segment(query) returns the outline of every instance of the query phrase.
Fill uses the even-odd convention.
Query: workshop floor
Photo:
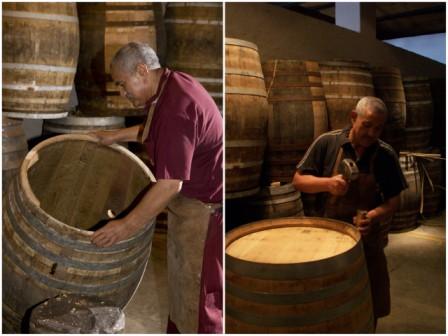
[[[379,320],[377,333],[445,333],[446,325],[445,297],[446,293],[446,274],[445,270],[446,260],[445,240],[446,235],[445,228],[445,214],[425,221],[416,229],[408,232],[389,235],[389,245],[386,249],[391,280],[392,311],[389,316]],[[149,264],[141,284],[134,297],[125,310],[126,318],[126,324],[125,333],[165,333],[168,310],[167,293],[166,258],[166,236],[162,234],[155,234],[153,242],[153,248]]]

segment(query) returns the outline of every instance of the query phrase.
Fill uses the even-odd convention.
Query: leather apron
[[[384,252],[384,248],[387,243],[387,233],[385,234],[382,224],[376,223],[371,229],[368,235],[362,237],[371,287],[374,312],[374,316],[376,319],[390,314],[390,285],[386,258]],[[376,208],[380,203],[380,195],[378,186],[373,173],[373,164],[376,154],[375,152],[371,158],[369,165],[370,168],[368,172],[360,172],[357,180],[350,182],[348,192],[342,196],[336,196],[329,194],[326,202],[325,211],[325,217],[341,220],[349,223],[353,223],[353,217],[356,216],[357,210],[370,210]],[[333,169],[332,176],[337,175],[337,169],[342,159],[343,150],[341,146]]]
[[[188,198],[180,194],[168,204],[168,231],[167,235],[168,267],[169,307],[170,319],[174,322],[181,333],[198,333],[198,328],[199,304],[204,247],[211,215],[213,209],[197,199]]]
[[[204,248],[211,216],[216,209],[222,208],[222,204],[206,204],[198,200],[178,194],[168,205],[167,255],[168,263],[168,278],[169,318],[181,333],[197,333],[199,329],[199,304],[204,295],[201,291],[201,281],[204,253]],[[138,140],[143,143],[148,137],[153,117],[158,101],[164,90],[171,73],[169,73],[166,79],[162,84],[157,97],[151,104],[143,126],[139,129]],[[151,164],[155,163],[150,158]]]

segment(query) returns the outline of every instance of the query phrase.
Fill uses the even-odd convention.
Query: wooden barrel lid
[[[236,240],[227,247],[226,253],[236,258],[259,263],[282,264],[310,262],[320,260],[335,256],[345,252],[352,248],[357,243],[351,236],[335,230],[325,228],[303,227],[287,227],[268,229],[248,234]]]

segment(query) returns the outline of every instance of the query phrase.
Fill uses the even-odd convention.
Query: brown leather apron
[[[168,267],[169,307],[170,319],[174,322],[181,333],[197,333],[198,329],[198,315],[204,247],[211,213],[213,212],[213,208],[202,202],[196,199],[188,198],[179,194],[168,206],[168,235],[167,233]]]
[[[385,235],[381,223],[376,223],[372,228],[368,235],[363,236],[363,244],[366,257],[366,261],[370,279],[375,318],[386,316],[390,314],[390,289],[389,278],[386,259],[384,252],[384,247],[387,243],[387,234]],[[351,182],[348,190],[346,194],[342,196],[334,196],[330,194],[327,199],[325,209],[325,217],[337,219],[350,223],[352,223],[357,210],[370,210],[378,206],[379,194],[379,189],[373,173],[373,164],[376,153],[371,156],[369,173],[360,172],[357,180]],[[341,147],[333,169],[332,176],[337,175],[337,169],[342,159],[343,150]]]

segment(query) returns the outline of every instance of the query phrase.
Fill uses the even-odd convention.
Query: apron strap
[[[162,95],[164,91],[166,84],[168,81],[171,74],[171,72],[169,72],[166,79],[165,80],[161,85],[161,90],[160,88],[159,94],[156,98],[152,103],[150,107],[144,123],[140,126],[138,134],[137,139],[138,142],[142,143],[147,139],[152,121],[155,109],[157,105],[159,99]]]

